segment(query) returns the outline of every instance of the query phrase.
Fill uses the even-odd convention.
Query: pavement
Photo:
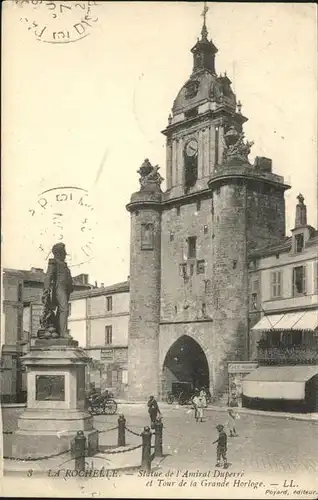
[[[228,438],[228,460],[232,463],[231,467],[257,472],[272,472],[282,471],[298,473],[302,471],[317,474],[318,470],[317,438],[318,432],[317,418],[302,419],[299,415],[249,410],[238,408],[237,412],[240,417],[237,421],[238,438]],[[195,422],[192,409],[187,406],[169,405],[164,403],[160,405],[163,416],[164,429],[163,433],[164,451],[165,457],[159,462],[162,469],[195,467],[210,468],[215,465],[216,449],[212,442],[218,437],[215,427],[218,423],[227,424],[226,408],[209,407],[205,411],[204,422]],[[118,414],[111,416],[101,415],[94,417],[94,427],[100,431],[100,446],[105,447],[104,452],[93,457],[94,463],[109,469],[138,468],[141,462],[141,447],[141,437],[126,431],[126,448],[116,453],[117,430],[111,430],[117,423]],[[139,434],[145,425],[150,424],[144,403],[133,404],[121,403],[118,407],[118,413],[123,413],[126,418],[126,426],[133,432]],[[31,468],[34,472],[58,467],[63,462],[72,461],[70,455],[33,463],[31,467],[29,462],[4,461],[5,470],[13,472],[15,470],[25,471]],[[23,408],[7,408],[2,408],[3,430],[7,432],[14,431],[17,424],[17,419]],[[3,456],[10,455],[12,434],[3,434]]]

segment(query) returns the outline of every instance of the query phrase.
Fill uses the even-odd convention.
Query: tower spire
[[[203,24],[202,28],[201,33],[202,40],[207,40],[208,31],[206,25],[206,15],[209,9],[208,5],[207,7],[207,3],[205,0],[204,5],[204,7],[201,15],[203,18]]]

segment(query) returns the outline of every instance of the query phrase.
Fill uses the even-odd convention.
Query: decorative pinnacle
[[[297,197],[297,198],[299,202],[299,204],[303,205],[304,203],[304,197],[300,192],[298,196]]]
[[[202,28],[201,33],[202,40],[207,40],[208,30],[207,32],[206,21],[206,15],[209,9],[206,2],[204,2],[204,7],[201,16],[203,16],[203,24]]]

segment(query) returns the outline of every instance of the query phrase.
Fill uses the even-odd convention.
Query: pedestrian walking
[[[196,389],[195,394],[192,400],[193,405],[194,409],[194,413],[195,419],[198,423],[198,414],[199,416],[198,408],[199,402],[200,404],[199,397],[199,391],[197,390]]]
[[[236,431],[236,419],[240,418],[239,417],[239,415],[230,408],[228,410],[228,428],[230,433],[229,436],[231,437],[235,437],[238,435]]]
[[[223,467],[226,468],[228,467],[227,456],[227,435],[224,430],[224,426],[221,424],[217,424],[216,428],[219,434],[218,439],[213,442],[212,444],[218,443],[217,444],[217,448],[216,452],[217,458],[216,467],[221,467],[221,459],[223,459]]]
[[[153,429],[155,428],[155,424],[158,416],[159,414],[161,417],[161,412],[160,412],[158,404],[154,397],[155,396],[150,396],[147,404],[148,406],[148,411],[150,418],[151,424],[151,428]]]
[[[201,389],[200,393],[200,397],[203,405],[203,408],[206,408],[207,406],[207,393],[205,389],[203,389],[205,388]]]

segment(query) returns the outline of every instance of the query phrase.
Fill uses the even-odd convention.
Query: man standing
[[[69,338],[67,327],[69,307],[68,304],[70,295],[74,288],[70,271],[65,261],[66,255],[65,245],[62,243],[58,243],[53,246],[52,251],[54,258],[49,260],[47,272],[44,281],[44,296],[51,295],[53,304],[57,309],[57,328],[60,338]]]
[[[161,412],[160,412],[158,404],[154,397],[155,396],[150,396],[149,400],[148,401],[148,412],[150,417],[151,423],[151,428],[154,429],[155,427],[155,423],[158,415],[162,416],[161,415]]]

